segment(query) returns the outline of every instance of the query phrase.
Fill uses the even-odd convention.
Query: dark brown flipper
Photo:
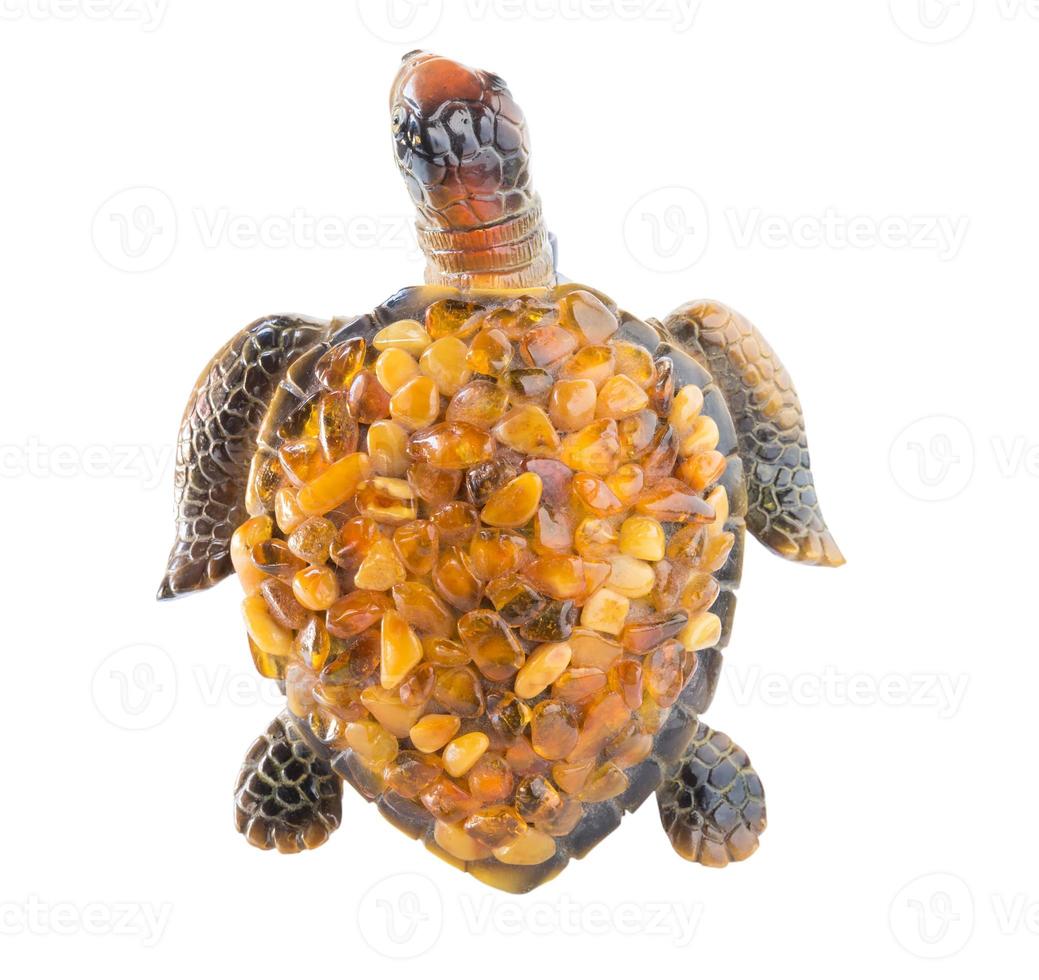
[[[341,819],[342,781],[300,733],[297,720],[285,710],[274,720],[265,733],[253,743],[242,766],[235,793],[235,826],[252,845],[262,849],[276,848],[284,854],[320,847],[339,826]]]
[[[664,321],[668,331],[702,361],[722,390],[736,426],[740,453],[744,463],[749,499],[747,527],[758,540],[781,557],[811,565],[838,566],[845,561],[822,516],[815,491],[801,405],[789,373],[753,324],[736,312],[714,301],[700,301],[679,307]]]
[[[725,734],[713,730],[701,722],[684,756],[657,793],[661,821],[676,851],[684,858],[711,867],[722,867],[733,861],[741,861],[755,852],[766,825],[764,793],[761,782],[746,753]]]
[[[158,598],[166,599],[211,587],[232,572],[229,548],[232,532],[247,517],[244,499],[250,464],[256,448],[256,435],[275,389],[294,358],[325,336],[329,323],[294,315],[263,318],[246,327],[218,352],[198,380],[186,408],[179,435],[175,481],[177,521],[177,539],[170,554]]]

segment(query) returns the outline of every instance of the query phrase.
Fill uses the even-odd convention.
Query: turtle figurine
[[[749,320],[714,301],[688,302],[663,320],[639,320],[602,292],[561,278],[531,177],[525,120],[502,78],[426,52],[406,54],[389,96],[394,155],[414,203],[427,284],[403,289],[367,314],[323,320],[289,313],[256,320],[218,352],[192,391],[180,432],[176,470],[177,536],[158,598],[202,591],[236,571],[245,592],[243,611],[252,658],[261,676],[277,680],[288,704],[246,755],[235,790],[235,826],[255,847],[293,852],[320,846],[340,824],[344,780],[396,826],[448,862],[499,889],[525,893],[582,857],[655,792],[664,829],[680,856],[714,868],[753,854],[767,822],[762,785],[744,750],[700,720],[713,698],[733,618],[745,529],[775,554],[801,564],[835,566],[844,562],[818,507],[799,400],[787,371]]]

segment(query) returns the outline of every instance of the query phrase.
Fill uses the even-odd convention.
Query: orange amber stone
[[[579,800],[588,803],[600,802],[613,798],[627,789],[629,782],[627,775],[612,762],[608,762],[591,773],[578,795]]]
[[[398,691],[402,704],[408,707],[424,707],[430,700],[433,694],[436,682],[436,672],[434,666],[428,663],[420,663],[407,677],[400,685]],[[423,644],[423,653],[426,648]]]
[[[292,554],[286,540],[274,538],[269,540],[261,541],[254,545],[251,554],[253,563],[262,571],[269,575],[290,578],[307,564]]]
[[[516,788],[515,803],[518,813],[525,819],[531,821],[544,821],[556,813],[563,807],[563,799],[549,779],[542,775],[532,775],[523,778]]]
[[[621,632],[620,638],[623,648],[637,654],[644,654],[677,635],[684,627],[689,617],[683,610],[673,612],[657,614],[642,620],[627,624]]]
[[[361,563],[372,547],[382,536],[380,529],[374,521],[366,517],[356,516],[344,522],[330,548],[331,559],[342,568],[354,569]]]
[[[470,379],[472,372],[467,362],[467,347],[458,337],[444,337],[433,341],[420,358],[420,370],[434,382],[440,394],[450,398]]]
[[[512,692],[493,693],[487,702],[487,715],[496,732],[507,742],[511,742],[518,738],[529,723],[532,712],[525,702],[516,697]]]
[[[475,534],[480,522],[479,515],[472,505],[463,501],[452,501],[442,505],[432,514],[432,519],[441,540],[445,545],[464,544]]]
[[[576,668],[595,667],[605,671],[622,655],[622,649],[619,643],[588,629],[579,629],[574,631],[568,642],[572,650],[571,665]]]
[[[309,618],[307,611],[294,596],[292,588],[289,584],[277,578],[269,578],[261,584],[259,591],[266,602],[271,616],[281,625],[289,629],[300,630],[307,624]]]
[[[481,679],[471,666],[443,667],[437,669],[434,696],[436,700],[443,708],[459,718],[477,718],[483,713],[485,704],[483,686]]]
[[[301,488],[297,495],[297,502],[300,509],[304,514],[317,516],[325,514],[346,502],[356,491],[359,485],[370,473],[370,462],[368,456],[362,453],[352,453],[332,464],[321,474]]]
[[[434,636],[423,636],[424,657],[430,662],[439,666],[460,666],[469,662],[470,658],[468,654],[460,644],[442,637]]]
[[[347,393],[340,391],[326,393],[319,402],[319,441],[326,460],[331,463],[357,450],[359,431],[357,423],[351,418]]]
[[[479,603],[480,599],[481,586],[474,574],[467,555],[456,545],[441,553],[434,567],[433,580],[438,591],[449,604],[462,611],[474,609]]]
[[[556,428],[563,431],[572,431],[585,427],[594,421],[596,409],[596,389],[594,383],[587,379],[563,380],[556,381],[549,398],[549,416]]]
[[[579,737],[579,729],[576,715],[572,707],[565,702],[548,699],[539,702],[533,710],[531,720],[531,744],[535,752],[543,758],[553,760],[566,758],[577,746]]]
[[[596,415],[601,418],[621,419],[647,408],[649,400],[645,391],[625,375],[616,375],[605,382],[599,391],[596,404]]]
[[[565,326],[579,331],[586,344],[601,345],[618,330],[619,324],[612,312],[593,294],[584,290],[575,290],[565,295],[560,305],[560,320]]]
[[[425,520],[415,520],[397,527],[393,534],[393,541],[398,555],[408,571],[417,576],[425,576],[431,572],[437,557],[439,548],[439,538],[437,528],[432,522]]]
[[[482,429],[488,429],[500,420],[506,412],[508,404],[508,396],[502,388],[491,382],[478,379],[469,383],[459,390],[450,401],[445,416],[447,421],[468,423]]]
[[[412,800],[434,782],[442,773],[442,766],[436,756],[410,750],[405,750],[398,753],[397,757],[387,768],[384,775],[387,785],[399,795]]]
[[[452,336],[463,338],[470,336],[481,326],[481,318],[477,316],[484,308],[478,303],[452,299],[442,299],[431,304],[426,311],[425,326],[430,337],[435,340],[440,338]]]
[[[419,369],[418,362],[405,350],[398,348],[391,348],[382,352],[376,360],[374,368],[377,379],[384,389],[392,395],[408,382],[419,375]]]
[[[339,585],[334,571],[327,567],[311,566],[296,573],[293,578],[292,587],[294,596],[305,608],[315,611],[327,610],[339,596]]]
[[[481,810],[467,818],[463,826],[469,835],[486,846],[493,848],[501,847],[517,841],[527,829],[527,824],[514,807],[499,805]]]
[[[470,542],[469,549],[472,569],[478,579],[486,581],[498,575],[503,575],[519,569],[529,558],[529,551],[524,538],[520,535],[501,530],[481,529]]]
[[[361,483],[357,488],[356,503],[361,515],[381,523],[400,524],[408,522],[417,517],[417,507],[411,487],[407,481],[388,477],[374,477]]]
[[[304,437],[283,444],[279,451],[279,460],[285,473],[294,484],[301,486],[316,477],[328,467],[328,461],[325,457],[318,438]]]
[[[489,740],[486,734],[479,732],[469,732],[454,739],[445,746],[442,752],[442,758],[445,770],[452,776],[457,778],[465,775],[489,746]]]
[[[393,586],[392,595],[397,611],[415,628],[425,633],[442,636],[450,636],[454,631],[455,619],[451,612],[439,597],[424,582],[406,581]]]
[[[559,437],[549,418],[541,408],[528,404],[514,410],[493,428],[494,437],[500,442],[517,452],[529,455],[542,455],[556,453],[560,447]]]
[[[354,578],[354,588],[376,591],[385,591],[404,581],[406,577],[405,569],[399,560],[390,541],[384,537],[374,543],[355,573]]]
[[[709,573],[697,573],[690,578],[684,588],[681,595],[681,604],[684,609],[691,614],[709,609],[717,597],[720,591],[720,586],[717,580]]]
[[[503,681],[512,677],[524,663],[524,653],[513,633],[501,616],[494,612],[482,609],[468,612],[458,621],[457,628],[461,642],[484,677],[492,681]]]
[[[613,351],[609,346],[584,346],[563,364],[559,373],[560,379],[583,379],[592,381],[597,389],[615,374],[615,360]]]
[[[330,548],[337,534],[337,529],[331,521],[321,517],[312,517],[304,521],[289,537],[287,542],[289,548],[295,556],[310,564],[321,564],[329,558]]]
[[[715,519],[713,509],[694,491],[684,482],[669,477],[652,484],[639,495],[636,504],[636,511],[662,521],[708,523]]]
[[[583,702],[597,694],[607,686],[607,675],[598,667],[575,667],[562,673],[552,686],[552,697],[558,699],[573,703]]]
[[[494,451],[494,440],[488,433],[468,423],[460,422],[443,422],[414,434],[409,441],[409,452],[414,459],[425,462],[440,469],[463,470],[492,458]]]
[[[389,403],[389,413],[394,421],[408,431],[420,429],[435,422],[439,414],[440,404],[440,395],[436,385],[430,377],[420,376],[407,381],[392,397]]]
[[[477,800],[484,803],[505,800],[511,796],[514,788],[514,778],[511,768],[501,755],[488,752],[483,755],[468,772],[467,781],[470,794]]]
[[[468,366],[477,373],[496,377],[505,371],[511,362],[513,354],[512,344],[506,334],[501,330],[492,328],[481,331],[472,341],[466,359]]]
[[[542,488],[542,479],[534,472],[525,472],[492,493],[482,510],[480,516],[484,523],[495,527],[508,528],[515,528],[523,526],[533,517],[541,500]]]
[[[280,625],[271,615],[264,598],[260,593],[254,593],[245,598],[242,605],[243,614],[250,639],[261,651],[274,657],[285,658],[291,653],[292,641],[292,632]]]
[[[709,450],[695,455],[683,461],[678,468],[677,475],[699,493],[719,480],[725,471],[726,461],[724,456],[715,450]]]
[[[273,533],[273,522],[269,516],[263,515],[251,518],[238,527],[232,536],[230,551],[233,566],[238,575],[244,590],[248,593],[253,591],[266,577],[266,572],[258,567],[252,557],[257,546],[269,541]]]
[[[460,728],[461,719],[453,715],[441,714],[428,714],[423,717],[412,726],[409,733],[412,742],[420,752],[436,752],[446,744]]]
[[[538,591],[557,599],[577,599],[585,595],[587,587],[585,573],[585,562],[581,558],[574,556],[553,556],[540,557],[523,568],[523,574],[534,586]]]
[[[429,812],[439,820],[449,824],[458,822],[464,819],[477,809],[479,805],[467,792],[445,775],[441,775],[429,786],[420,793],[420,800]]]
[[[630,712],[620,694],[612,692],[605,694],[586,711],[579,738],[567,757],[571,761],[585,761],[595,758],[609,739],[619,733],[630,718]]]
[[[566,436],[562,443],[561,458],[564,463],[575,470],[583,471],[602,477],[607,476],[613,471],[615,460],[620,450],[617,423],[611,419],[602,419]]]
[[[434,506],[447,502],[454,498],[461,484],[462,476],[459,471],[439,469],[425,462],[415,462],[407,469],[407,479],[416,495],[428,504]]]
[[[531,367],[542,368],[548,367],[574,351],[578,343],[577,339],[572,332],[559,325],[549,324],[536,327],[525,334],[520,342],[520,351],[525,362]]]
[[[678,438],[674,429],[670,425],[658,427],[644,456],[641,461],[646,486],[649,487],[662,478],[670,477],[673,472],[678,456]]]
[[[572,485],[574,493],[581,505],[597,517],[608,517],[617,515],[627,509],[605,481],[600,478],[587,473],[578,473],[573,478]]]
[[[366,438],[366,447],[371,463],[372,472],[382,476],[401,477],[405,475],[409,462],[407,454],[408,432],[404,427],[391,420],[380,420],[370,425]]]
[[[638,465],[629,463],[620,467],[612,474],[606,478],[606,483],[618,498],[626,505],[632,505],[642,490],[645,482],[643,471]]]
[[[683,648],[681,643],[665,643],[646,658],[644,671],[647,694],[661,707],[668,707],[676,701],[681,691],[684,679],[683,672]]]
[[[323,670],[327,665],[333,649],[332,642],[322,619],[316,615],[310,615],[296,634],[293,643],[293,653],[306,664],[317,671]]]
[[[366,341],[360,337],[354,337],[332,347],[318,361],[315,367],[315,374],[319,382],[328,389],[345,389],[356,374],[364,365],[367,349]]]
[[[357,590],[336,601],[328,610],[326,620],[327,630],[334,636],[346,639],[357,636],[379,621],[385,611],[393,607],[390,598],[383,593]]]
[[[348,398],[352,417],[359,423],[370,423],[389,415],[390,394],[381,386],[373,372],[365,370],[358,373],[351,382],[348,391]]]
[[[616,373],[627,377],[641,388],[645,389],[652,385],[655,379],[656,371],[652,356],[644,347],[625,341],[619,341],[612,344],[616,363]]]
[[[380,684],[385,689],[393,689],[418,665],[422,657],[422,645],[415,633],[405,619],[394,610],[388,610],[383,613],[381,628],[380,671]]]
[[[645,409],[618,420],[618,436],[621,454],[624,458],[631,459],[637,458],[649,450],[652,444],[658,428],[658,418],[652,410]]]

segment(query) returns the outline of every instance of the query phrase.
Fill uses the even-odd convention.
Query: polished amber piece
[[[683,437],[692,431],[703,408],[704,400],[702,390],[695,385],[686,385],[675,393],[668,418],[669,422],[679,435]]]
[[[645,489],[636,502],[636,510],[640,513],[664,521],[679,522],[710,523],[715,516],[710,506],[694,491],[685,483],[677,479],[669,478],[661,480]]]
[[[507,528],[521,527],[531,520],[536,512],[542,497],[542,479],[534,472],[524,472],[491,494],[480,514],[481,521],[494,527]]]
[[[554,783],[567,794],[575,794],[580,791],[594,767],[594,759],[575,762],[559,762],[552,766],[551,773]]]
[[[551,694],[553,698],[573,703],[581,703],[600,693],[607,686],[607,675],[598,667],[575,667],[562,673],[553,684]]]
[[[644,654],[680,633],[688,619],[688,614],[680,610],[672,612],[657,614],[626,625],[619,638],[625,649],[637,654]]]
[[[626,790],[630,782],[627,776],[614,762],[608,762],[591,773],[578,795],[579,800],[586,803],[601,802],[615,797]]]
[[[525,566],[523,574],[539,592],[560,600],[578,599],[586,593],[585,561],[577,556],[552,555],[539,558]]]
[[[642,726],[640,721],[633,720],[622,732],[608,743],[604,751],[605,757],[616,766],[621,769],[626,769],[639,763],[646,759],[652,751],[653,745],[653,738],[651,734],[642,730]]]
[[[492,494],[517,476],[522,472],[522,456],[506,449],[497,453],[494,458],[469,469],[465,476],[465,494],[474,505],[481,507],[487,502]]]
[[[283,444],[279,451],[279,461],[285,474],[297,486],[301,486],[316,477],[327,469],[328,463],[318,439],[314,437],[303,437]]]
[[[591,381],[597,389],[615,374],[615,360],[613,351],[611,347],[594,345],[583,347],[562,365],[559,374],[560,379],[575,380],[583,379]]]
[[[517,775],[522,777],[536,773],[542,773],[546,771],[547,761],[535,753],[529,741],[525,736],[521,736],[509,745],[505,751],[505,757],[510,766]]]
[[[566,837],[577,827],[584,815],[584,809],[581,803],[573,798],[566,798],[559,809],[553,813],[537,820],[537,829],[554,837]]]
[[[531,546],[536,553],[544,556],[565,555],[573,549],[573,530],[570,518],[566,510],[562,508],[555,510],[543,506],[538,509],[534,519]]]
[[[370,474],[370,462],[368,456],[362,453],[352,453],[334,463],[325,471],[300,489],[297,495],[298,507],[307,515],[319,516],[327,513],[344,503],[353,496],[361,482]]]
[[[377,378],[373,372],[365,370],[358,373],[351,382],[348,391],[348,397],[351,415],[359,423],[370,423],[385,417],[389,414],[390,395],[379,383]]]
[[[315,367],[315,376],[324,387],[335,390],[347,388],[352,379],[364,366],[367,350],[366,341],[360,337],[353,337],[332,347],[319,359]]]
[[[570,761],[585,761],[595,758],[607,742],[619,733],[629,721],[631,714],[621,695],[615,692],[607,692],[586,710],[583,723],[578,741],[568,755]]]
[[[591,424],[595,417],[597,393],[594,383],[588,379],[562,379],[555,383],[550,394],[548,409],[550,418],[554,426],[561,431],[574,431]]]
[[[569,504],[571,481],[574,473],[569,467],[557,460],[546,458],[528,458],[523,463],[523,469],[527,472],[536,473],[542,480],[542,502],[551,508],[560,508]]]
[[[395,688],[422,659],[422,645],[414,631],[403,617],[394,610],[388,610],[383,614],[381,626],[381,659],[380,682],[384,689]]]
[[[467,818],[464,825],[466,832],[481,843],[492,848],[499,848],[517,841],[527,831],[527,824],[514,807],[499,805],[481,810]]]
[[[494,577],[518,570],[530,559],[525,537],[505,530],[482,529],[478,531],[469,544],[469,554],[472,571],[479,580],[488,581]]]
[[[335,602],[328,610],[326,620],[327,629],[334,636],[346,639],[357,636],[379,621],[385,611],[393,607],[390,598],[383,593],[359,590],[350,593]]]
[[[489,381],[477,379],[468,383],[455,394],[448,405],[445,415],[447,421],[468,423],[482,429],[489,429],[503,417],[508,407],[508,396],[504,389]]]
[[[650,390],[651,406],[658,415],[665,418],[669,417],[673,403],[675,386],[673,361],[670,357],[664,356],[654,360],[655,374],[655,379]]]
[[[611,589],[630,599],[642,598],[650,594],[657,582],[653,567],[644,561],[622,554],[608,557],[611,569],[607,583]]]
[[[346,725],[346,740],[349,747],[374,768],[381,769],[396,759],[399,747],[396,738],[375,721],[356,721]]]
[[[418,377],[420,372],[418,362],[405,350],[401,348],[390,348],[380,353],[375,363],[374,368],[377,380],[386,391],[392,395],[412,379]]]
[[[494,693],[488,698],[486,707],[488,719],[496,731],[507,743],[511,743],[520,736],[530,721],[532,712],[528,705],[510,692]]]
[[[687,651],[697,651],[714,646],[719,642],[721,635],[721,622],[718,616],[710,612],[703,611],[690,615],[688,622],[678,636],[679,641]]]
[[[285,474],[278,457],[260,449],[253,458],[248,478],[246,494],[246,506],[249,514],[255,516],[273,510],[275,495],[284,480]]]
[[[469,835],[462,826],[456,823],[447,823],[441,820],[437,820],[434,825],[434,840],[436,844],[452,857],[462,862],[479,861],[484,860],[493,856],[492,850]]]
[[[584,627],[617,636],[622,629],[630,607],[629,598],[610,588],[602,587],[592,594],[582,608],[581,623]]]
[[[559,437],[548,416],[543,409],[533,405],[525,405],[511,412],[492,429],[494,437],[500,442],[516,452],[528,455],[549,455],[558,451],[560,447]]]
[[[305,562],[316,565],[325,562],[329,557],[331,547],[337,535],[336,526],[324,517],[311,517],[304,521],[289,537],[287,541],[288,546],[294,555]]]
[[[512,677],[524,662],[524,653],[511,630],[501,616],[488,610],[481,609],[466,613],[458,622],[457,627],[460,640],[483,676],[492,681],[504,681]]]
[[[398,525],[412,521],[417,517],[417,506],[411,486],[408,481],[395,478],[377,476],[363,482],[357,487],[356,504],[361,515],[381,523]]]
[[[377,475],[399,478],[405,475],[410,461],[407,454],[408,432],[404,427],[391,420],[380,420],[369,425],[366,440],[366,446],[371,465],[371,471]]]
[[[545,324],[528,331],[520,341],[520,352],[525,362],[532,368],[546,368],[572,353],[578,345],[578,340],[574,333],[557,324]]]
[[[542,305],[532,301],[529,297],[522,297],[505,307],[501,307],[488,313],[484,322],[486,326],[500,329],[514,340],[520,339],[527,331],[541,323],[555,319],[557,311],[554,306]]]
[[[656,376],[656,370],[652,356],[645,348],[639,345],[624,341],[617,341],[612,344],[616,365],[616,373],[627,377],[642,389],[647,389],[654,383]]]
[[[603,477],[607,476],[613,471],[616,458],[620,450],[617,423],[611,419],[602,419],[566,436],[562,443],[561,460],[572,469]]]
[[[258,592],[248,596],[243,600],[242,611],[249,637],[261,651],[274,657],[285,658],[292,652],[292,634],[290,630],[279,624],[271,614],[264,597]]]
[[[394,422],[410,432],[426,427],[436,421],[440,410],[440,395],[433,379],[425,376],[417,376],[406,382],[391,398],[389,404],[389,412]]]
[[[439,506],[431,517],[438,532],[440,541],[447,545],[465,545],[474,535],[480,524],[480,517],[475,507],[463,501],[452,501]]]
[[[414,520],[399,526],[393,532],[393,543],[399,557],[408,571],[417,576],[427,576],[432,570],[439,551],[439,536],[436,526],[429,520]]]
[[[433,580],[438,592],[451,605],[464,612],[473,609],[480,603],[481,583],[475,576],[466,553],[456,545],[442,551],[434,567]]]
[[[287,629],[300,630],[308,621],[308,612],[294,596],[292,586],[278,578],[268,578],[260,586],[259,591],[267,604],[268,609],[274,620]]]
[[[354,584],[355,588],[376,591],[386,591],[403,582],[406,577],[405,569],[399,560],[391,542],[385,538],[381,538],[374,543],[355,573]]]
[[[604,671],[609,669],[622,653],[622,648],[618,642],[587,628],[582,628],[574,631],[569,641],[573,653],[571,663],[574,668],[596,667]]]
[[[518,814],[528,821],[545,821],[557,813],[563,806],[564,801],[551,781],[543,775],[535,774],[523,778],[516,787],[515,798],[515,806]]]
[[[452,634],[455,626],[455,617],[444,603],[429,586],[424,583],[415,581],[402,581],[392,587],[392,596],[398,612],[413,626],[422,632],[435,635],[448,636]]]
[[[677,699],[684,683],[683,666],[683,646],[681,642],[665,643],[646,657],[644,670],[646,690],[650,697],[661,707],[670,707]]]
[[[603,559],[617,553],[619,537],[616,529],[611,521],[599,518],[590,517],[582,520],[574,531],[574,548],[582,558],[591,559]]]
[[[421,792],[419,797],[423,805],[440,821],[445,824],[457,824],[479,808],[479,804],[460,786],[446,775],[441,775],[428,787]]]
[[[647,408],[649,400],[645,391],[625,375],[615,375],[606,381],[598,393],[596,405],[596,416],[600,418],[620,419],[634,414]]]
[[[437,668],[434,696],[441,707],[460,718],[475,718],[483,714],[485,707],[485,697],[482,680],[473,668],[469,666]]]
[[[555,840],[547,834],[533,827],[528,827],[526,831],[513,842],[493,849],[493,855],[500,863],[511,865],[530,866],[542,864],[553,856],[556,850]]]
[[[724,456],[715,450],[709,450],[697,454],[683,461],[678,468],[677,475],[695,491],[701,492],[719,480],[724,473],[726,466],[726,460]]]
[[[454,715],[442,714],[428,714],[423,717],[412,726],[409,733],[412,743],[418,751],[430,753],[438,751],[451,740],[460,728],[461,720]]]
[[[482,319],[479,315],[484,309],[479,303],[452,299],[442,299],[431,304],[426,311],[425,320],[426,329],[431,337],[435,340],[440,338],[453,337],[465,338],[470,336],[480,328]]]
[[[515,404],[528,404],[546,405],[554,382],[552,374],[541,368],[521,368],[507,371],[501,378],[501,382],[510,400]]]
[[[402,704],[398,692],[384,689],[379,683],[364,689],[361,695],[362,705],[383,727],[398,739],[405,738],[422,713],[424,707],[410,707]]]
[[[373,339],[373,344],[375,348],[381,351],[394,348],[403,350],[415,357],[419,356],[431,343],[431,338],[424,327],[416,321],[411,319],[405,319],[394,322],[378,332]]]
[[[387,767],[384,777],[389,788],[403,797],[413,799],[434,782],[443,771],[440,761],[436,756],[411,750],[403,750],[398,753],[392,764]]]
[[[450,397],[459,391],[470,379],[472,371],[467,362],[468,350],[465,344],[456,337],[444,337],[435,340],[422,355],[419,362],[420,370],[434,382],[440,394]]]
[[[415,462],[407,469],[407,479],[416,495],[431,506],[437,506],[454,498],[461,484],[462,475],[459,471],[439,469],[425,462]]]
[[[627,508],[602,478],[586,473],[578,473],[573,477],[572,486],[575,497],[586,510],[596,517],[608,517],[617,515],[624,512]]]
[[[277,526],[284,534],[290,534],[307,516],[300,506],[297,493],[289,487],[282,487],[277,492],[275,498],[275,513]]]
[[[494,451],[494,439],[486,432],[465,422],[443,422],[414,434],[409,441],[409,453],[414,459],[425,462],[440,469],[463,470],[492,458]]]
[[[472,340],[466,359],[469,368],[475,373],[497,377],[509,367],[513,356],[513,348],[508,336],[501,330],[492,328],[483,330]]]
[[[339,566],[353,571],[358,567],[373,546],[382,536],[379,526],[368,517],[355,516],[344,522],[330,548],[331,559]]]
[[[251,636],[247,636],[248,645],[255,668],[262,677],[269,679],[284,680],[287,668],[291,662],[285,657],[270,654],[260,649],[254,641]]]
[[[679,444],[679,450],[680,454],[687,457],[711,451],[717,447],[720,437],[717,424],[710,416],[702,415],[695,420],[690,431],[680,437]]]
[[[422,637],[424,653],[424,658],[430,662],[439,666],[457,666],[469,663],[470,659],[469,655],[461,645],[454,641],[437,636],[427,636]]]
[[[273,533],[273,522],[269,516],[262,515],[251,518],[238,527],[232,535],[230,550],[232,564],[238,576],[244,591],[251,592],[267,577],[267,573],[256,565],[252,557],[256,546],[270,540]]]
[[[520,627],[519,632],[523,639],[539,643],[548,642],[560,642],[566,640],[571,634],[579,612],[575,602],[571,600],[550,600],[538,614]]]
[[[287,541],[279,538],[273,538],[256,543],[253,547],[251,555],[253,563],[262,571],[268,575],[291,579],[293,575],[307,564],[291,553]]]
[[[717,597],[720,591],[720,584],[710,573],[702,572],[691,576],[685,585],[681,595],[681,606],[692,615],[709,609]]]
[[[487,735],[481,732],[471,732],[453,739],[443,748],[442,757],[445,770],[452,776],[457,778],[466,774],[490,745]]]
[[[538,703],[533,710],[530,723],[531,731],[531,744],[536,754],[545,759],[554,760],[566,758],[574,749],[579,740],[579,728],[576,714],[572,706],[565,702],[548,699]]]
[[[306,608],[313,611],[323,611],[329,608],[339,596],[339,586],[335,571],[325,566],[309,566],[296,573],[292,581],[292,588],[295,598]]]
[[[640,462],[644,475],[645,485],[648,489],[660,480],[672,476],[678,456],[678,437],[674,429],[670,425],[659,427],[653,437],[650,444]]]
[[[506,760],[499,754],[489,752],[482,755],[468,772],[467,779],[468,789],[473,798],[485,803],[505,800],[512,796],[515,780],[512,770]]]
[[[651,448],[658,429],[658,418],[652,410],[645,409],[618,420],[618,436],[621,457],[627,459],[635,459],[641,457]]]
[[[321,399],[319,405],[319,441],[323,454],[328,462],[333,462],[357,450],[359,435],[358,425],[351,416],[347,393],[341,392],[328,392]]]
[[[632,516],[621,524],[619,546],[622,553],[632,558],[656,562],[664,558],[666,542],[664,529],[660,522],[652,518],[643,516]]]
[[[553,684],[566,669],[570,662],[572,652],[568,643],[562,642],[542,644],[531,653],[515,677],[513,688],[519,698],[532,699]]]
[[[706,498],[706,502],[712,507],[715,513],[715,520],[706,527],[709,535],[716,535],[722,533],[729,516],[729,504],[727,492],[724,486],[720,485],[713,488]]]
[[[585,290],[574,290],[564,296],[560,304],[560,322],[566,326],[579,332],[585,343],[595,345],[603,344],[617,331],[619,324],[616,317],[596,296]]]

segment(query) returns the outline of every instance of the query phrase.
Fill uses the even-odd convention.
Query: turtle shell
[[[250,645],[258,670],[284,684],[290,708],[337,771],[394,824],[451,863],[506,891],[527,892],[583,856],[654,792],[685,749],[713,696],[732,620],[741,567],[746,496],[732,419],[706,368],[659,323],[638,320],[595,289],[570,283],[551,289],[482,293],[427,286],[404,289],[368,315],[333,322],[327,338],[295,359],[271,403],[260,433],[246,500],[251,517],[236,535]]]

